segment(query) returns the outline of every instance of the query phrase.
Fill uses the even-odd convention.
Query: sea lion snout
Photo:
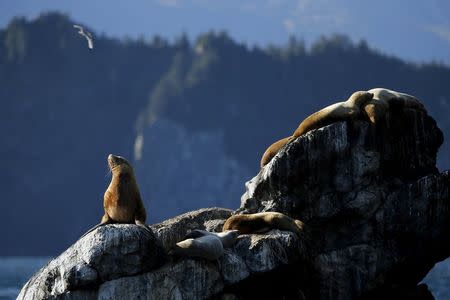
[[[126,163],[124,164],[128,164],[128,161],[124,158],[120,156],[112,155],[114,154],[109,154],[108,157],[108,164],[111,170],[117,166]]]

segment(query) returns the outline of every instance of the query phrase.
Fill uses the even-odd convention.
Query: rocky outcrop
[[[304,245],[294,233],[275,230],[263,235],[241,235],[233,247],[226,249],[225,254],[216,261],[212,262],[201,260],[186,259],[175,261],[169,260],[162,266],[166,258],[163,254],[174,244],[192,229],[217,229],[222,227],[218,225],[231,215],[231,209],[210,208],[188,213],[153,226],[154,236],[150,236],[146,231],[134,225],[108,225],[100,228],[84,237],[38,272],[24,287],[19,295],[19,299],[47,299],[51,298],[78,299],[200,299],[219,294],[235,284],[241,282],[255,274],[267,273],[300,260],[305,252]]]
[[[52,260],[32,277],[22,289],[19,295],[18,299],[45,299],[65,294],[70,291],[65,297],[74,297],[74,291],[81,289],[90,289],[103,282],[124,276],[128,276],[145,272],[160,266],[164,261],[165,257],[164,252],[156,236],[134,225],[107,225],[97,229],[79,240],[58,257]],[[80,294],[92,294],[92,290]]]
[[[338,123],[306,134],[288,145],[255,177],[246,184],[247,191],[241,198],[240,213],[250,213],[264,211],[279,211],[304,221],[311,231],[312,270],[310,274],[316,277],[316,287],[312,294],[321,299],[350,299],[390,293],[401,288],[414,289],[434,264],[450,255],[450,247],[444,242],[450,237],[450,172],[439,173],[435,166],[437,151],[443,140],[443,135],[432,118],[415,111],[395,112],[388,116],[385,124],[374,126],[364,122],[348,123]]]
[[[251,213],[265,211],[278,211],[303,221],[307,234],[299,237],[293,233],[275,230],[265,234],[241,235],[233,247],[226,249],[225,254],[216,261],[185,259],[175,260],[165,255],[171,247],[193,229],[220,230],[224,222],[233,212],[227,209],[213,208],[191,212],[152,226],[153,236],[134,225],[110,225],[100,228],[83,238],[37,273],[25,286],[19,295],[20,299],[42,298],[93,299],[157,299],[161,298],[176,299],[227,298],[234,299],[263,298],[318,299],[377,299],[394,297],[404,299],[434,299],[426,286],[419,283],[435,263],[450,256],[450,247],[446,241],[450,235],[450,172],[439,173],[435,166],[437,150],[444,139],[433,118],[415,111],[393,112],[386,117],[385,123],[374,126],[364,122],[337,123],[311,132],[294,140],[281,150],[268,165],[246,184],[246,191],[241,199],[241,207],[234,213]]]

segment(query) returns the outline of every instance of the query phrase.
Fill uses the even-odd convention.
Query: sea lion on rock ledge
[[[217,259],[222,256],[226,247],[231,247],[236,240],[239,234],[238,230],[231,230],[219,233],[215,233],[202,230],[194,230],[187,235],[185,240],[179,242],[170,250],[169,254],[180,257],[204,258],[211,261]]]
[[[82,237],[101,226],[112,223],[134,223],[151,232],[145,223],[146,219],[146,212],[140,194],[133,169],[130,163],[123,157],[110,154],[108,157],[108,163],[112,176],[111,182],[104,194],[104,199],[103,204],[105,212],[100,223],[86,232]]]
[[[368,101],[365,105],[363,110],[366,114],[366,118],[372,123],[375,124],[384,117],[389,110],[395,108],[402,109],[406,108],[413,109],[426,113],[426,110],[423,104],[414,96],[384,88],[375,88],[368,91],[374,95],[372,100]]]
[[[293,139],[295,139],[291,136],[282,139],[274,143],[267,148],[262,157],[260,163],[261,168],[268,164],[273,157],[279,152],[279,150],[283,147]]]
[[[301,122],[299,126],[295,131],[292,136],[284,138],[270,145],[265,151],[261,159],[260,164],[261,168],[270,162],[273,157],[277,154],[279,150],[292,140],[314,129],[317,129],[331,124],[335,122],[361,118],[361,111],[365,104],[372,99],[373,94],[365,91],[359,91],[352,94],[348,100],[344,102],[339,102],[326,107],[317,112],[314,113]]]
[[[364,91],[358,91],[353,93],[347,101],[336,103],[328,106],[312,114],[302,121],[293,134],[293,137],[298,137],[312,130],[326,126],[336,122],[362,118],[361,117],[361,111],[364,107],[373,97],[372,93]]]
[[[260,212],[262,213],[248,214],[234,215],[227,219],[223,227],[223,231],[230,230],[238,230],[240,234],[255,233],[263,233],[273,229],[285,230],[293,232],[300,236],[304,230],[304,223],[299,220],[296,220],[288,216],[278,212]]]

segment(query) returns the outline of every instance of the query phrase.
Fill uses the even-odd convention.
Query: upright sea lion
[[[312,130],[326,126],[336,122],[349,120],[361,118],[361,111],[364,107],[366,103],[370,101],[373,97],[372,93],[364,91],[359,91],[352,94],[348,100],[344,102],[339,102],[328,106],[312,114],[302,121],[293,134],[295,138],[300,136]]]
[[[185,257],[201,258],[209,260],[215,260],[224,254],[224,247],[230,247],[236,240],[239,233],[237,230],[233,230],[220,233],[214,233],[202,230],[195,230],[186,236],[189,238],[179,242],[170,250],[169,254],[171,255]]]
[[[248,214],[234,215],[227,219],[223,227],[223,231],[230,230],[238,230],[240,234],[253,233],[261,233],[266,232],[272,229],[276,229],[290,231],[295,233],[300,236],[304,229],[304,223],[299,220],[296,220],[288,216],[278,212],[260,212],[262,213]]]
[[[263,167],[270,162],[273,157],[279,152],[279,150],[283,147],[293,139],[295,139],[291,136],[290,136],[277,141],[268,147],[265,151],[261,159],[260,164],[261,168]]]
[[[375,88],[368,91],[374,95],[372,100],[368,101],[365,105],[364,108],[368,121],[374,124],[385,116],[386,112],[392,108],[395,107],[402,109],[406,108],[413,109],[426,113],[426,109],[419,99],[411,95],[391,90],[384,88]]]
[[[146,217],[146,212],[140,194],[133,169],[130,163],[123,157],[110,154],[108,157],[108,163],[112,176],[111,182],[104,194],[104,199],[103,204],[104,210],[104,214],[99,224],[92,228],[81,237],[83,237],[90,232],[101,226],[112,223],[134,223],[146,229],[148,231],[152,231],[145,225]]]

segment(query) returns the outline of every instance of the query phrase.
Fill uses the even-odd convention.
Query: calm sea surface
[[[50,258],[40,257],[0,257],[0,300],[7,300],[16,298],[21,288],[32,275],[49,261]],[[446,300],[450,299],[450,259],[449,259],[436,265],[423,281],[427,283],[430,289],[437,300]]]
[[[48,262],[50,258],[42,257],[0,257],[0,300],[4,300],[15,299],[19,293],[21,288],[33,274]]]

